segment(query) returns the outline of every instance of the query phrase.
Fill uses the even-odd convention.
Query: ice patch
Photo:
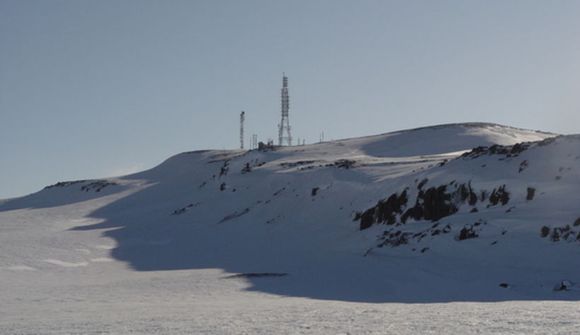
[[[101,258],[95,258],[89,260],[92,262],[114,262],[114,259],[105,257],[99,257]]]
[[[105,250],[111,250],[115,248],[115,246],[113,245],[96,245],[95,248]]]
[[[68,262],[59,260],[51,259],[46,259],[45,262],[56,265],[64,267],[83,267],[88,265],[90,263],[86,262]]]
[[[9,266],[4,268],[4,269],[14,271],[34,271],[38,269],[29,266],[23,265],[16,265],[14,266]]]

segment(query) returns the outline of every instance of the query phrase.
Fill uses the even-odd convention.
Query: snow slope
[[[473,322],[499,333],[535,332],[550,327],[563,333],[578,326],[578,317],[570,309],[578,311],[580,272],[580,225],[574,225],[579,216],[580,137],[551,134],[490,124],[477,123],[436,126],[360,138],[265,151],[199,151],[176,155],[153,169],[123,177],[59,183],[34,194],[0,203],[0,298],[3,302],[0,331],[88,332],[96,328],[112,333],[147,332],[185,332],[192,327],[200,333],[309,333],[371,333],[384,330],[385,322],[396,332],[440,332],[445,326],[436,320],[423,322],[437,314],[459,323],[457,330],[468,334]],[[512,324],[521,312],[536,328]],[[491,315],[500,323],[484,323],[480,313]],[[417,314],[403,322],[400,314]],[[60,328],[51,320],[59,320],[68,326]],[[553,319],[539,318],[548,312]]]

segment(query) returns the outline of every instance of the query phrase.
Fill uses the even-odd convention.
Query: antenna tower
[[[279,125],[279,134],[278,143],[281,147],[285,141],[288,146],[292,146],[291,128],[289,122],[289,106],[288,83],[288,79],[283,72],[283,85],[281,91],[281,113],[282,115],[281,122]]]
[[[240,149],[244,149],[244,129],[245,113],[243,110],[240,114]]]

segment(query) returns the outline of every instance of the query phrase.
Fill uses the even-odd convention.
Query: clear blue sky
[[[294,135],[313,143],[324,130],[327,139],[352,137],[440,123],[484,121],[564,133],[580,133],[580,1],[541,0],[371,1],[251,1],[39,0],[0,0],[0,198],[24,195],[61,180],[103,177],[149,168],[178,152],[208,148],[237,148],[239,111],[247,111],[246,134],[258,133],[261,140],[275,137],[280,115],[279,91],[282,71],[289,75],[291,104],[290,117]]]

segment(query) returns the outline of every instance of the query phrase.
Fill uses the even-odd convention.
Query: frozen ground
[[[505,145],[548,138],[549,134],[485,124],[471,124],[428,128],[267,152],[211,151],[179,154],[155,168],[132,176],[58,184],[36,194],[0,203],[0,334],[132,334],[137,333],[212,334],[574,334],[580,327],[580,243],[576,241],[580,179],[580,140],[576,137],[563,137],[541,145],[534,145],[516,155],[492,154],[453,159],[472,147],[497,143]],[[433,221],[420,219],[388,225],[380,221],[361,231],[354,216],[408,187],[409,209],[417,196],[417,181],[428,179],[424,188],[469,181],[474,190],[491,190],[505,184],[511,199],[504,205],[480,201],[475,205],[460,203],[458,212],[437,220],[439,227],[449,226],[450,233],[434,233]],[[385,244],[385,237],[398,231],[411,237],[402,245]],[[461,228],[472,227],[478,236],[458,241]],[[561,281],[570,281],[569,290],[553,291]],[[537,190],[533,200],[525,200],[529,186]],[[277,276],[236,276],[251,273],[271,273]],[[540,237],[541,227],[549,226],[551,235]]]

